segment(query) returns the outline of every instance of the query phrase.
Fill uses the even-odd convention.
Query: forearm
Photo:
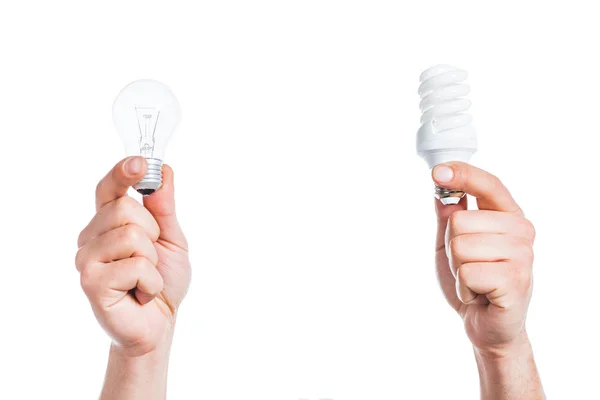
[[[481,399],[486,400],[541,400],[545,399],[539,375],[534,361],[532,348],[525,332],[522,337],[509,349],[503,351],[485,352],[474,349],[480,377]]]
[[[172,334],[161,345],[154,350],[141,356],[136,356],[129,354],[123,349],[116,345],[111,345],[107,370],[104,384],[100,400],[164,400],[166,396],[166,388],[168,365]]]

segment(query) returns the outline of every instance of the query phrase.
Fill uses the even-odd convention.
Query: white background
[[[190,244],[194,274],[190,292],[181,309],[170,366],[169,397],[173,399],[251,400],[477,399],[478,373],[460,320],[446,304],[436,283],[433,266],[434,217],[431,179],[425,163],[415,155],[414,143],[419,121],[417,88],[419,72],[435,63],[451,63],[470,71],[474,123],[480,135],[480,150],[471,161],[501,177],[537,228],[535,287],[528,326],[545,389],[551,399],[591,398],[597,391],[600,326],[597,303],[598,261],[598,94],[600,90],[597,13],[575,0],[559,8],[551,2],[411,1],[144,1],[3,1],[0,13],[0,127],[3,173],[0,199],[2,311],[0,315],[0,399],[93,399],[100,391],[110,341],[97,325],[80,287],[74,261],[77,235],[94,213],[94,185],[125,154],[111,121],[111,104],[118,91],[133,79],[152,78],[168,83],[180,100],[184,118],[166,156],[176,173],[178,211]]]

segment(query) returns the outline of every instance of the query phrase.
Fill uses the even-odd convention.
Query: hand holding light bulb
[[[477,149],[476,136],[469,116],[463,113],[470,107],[470,102],[462,97],[468,93],[469,87],[459,82],[466,80],[466,72],[447,65],[440,65],[429,69],[422,74],[419,92],[421,96],[422,124],[418,134],[417,145],[418,152],[429,164],[436,187],[435,205],[438,218],[436,246],[436,267],[439,283],[448,302],[463,319],[466,332],[474,347],[480,374],[482,399],[545,399],[525,325],[527,312],[532,292],[532,276],[534,229],[508,191],[497,177],[466,163]],[[476,197],[478,210],[468,210],[466,193]]]
[[[545,399],[526,329],[526,316],[532,292],[532,276],[534,229],[508,191],[498,178],[482,170],[461,162],[450,162],[436,166],[433,171],[434,183],[450,190],[463,190],[476,198],[478,210],[468,210],[466,195],[455,205],[444,205],[435,199],[438,224],[436,246],[436,269],[439,282],[447,301],[462,318],[466,332],[474,348],[481,379],[482,399]]]
[[[101,399],[130,398],[161,399],[165,397],[167,368],[171,344],[178,308],[187,292],[191,277],[191,273],[186,240],[175,215],[173,172],[169,165],[163,165],[164,150],[167,141],[179,121],[179,105],[169,89],[161,83],[146,80],[134,82],[121,91],[113,106],[113,121],[124,139],[129,157],[118,163],[98,184],[96,192],[96,214],[79,235],[76,265],[81,277],[81,285],[89,300],[97,320],[112,339],[108,368]],[[131,186],[144,195],[142,204],[126,195]]]
[[[152,195],[144,197],[144,205],[126,195],[127,189],[147,173],[147,165],[143,157],[129,157],[116,165],[97,186],[96,199],[97,213],[81,233],[78,240],[79,249],[76,259],[76,265],[81,274],[81,284],[90,301],[97,319],[119,348],[133,355],[140,355],[153,350],[171,331],[175,322],[177,308],[185,296],[191,275],[186,239],[178,224],[175,214],[173,172],[169,166],[164,166],[162,188]]]
[[[136,156],[120,161],[98,184],[96,194],[96,205],[97,213],[79,235],[76,265],[81,275],[81,284],[98,321],[113,341],[102,399],[127,398],[164,399],[166,374],[171,342],[178,308],[185,296],[191,279],[191,273],[186,239],[178,223],[175,213],[173,171],[167,164],[163,166],[162,187],[153,194],[143,198],[143,205],[126,195],[128,188],[147,174],[147,163],[143,157]]]

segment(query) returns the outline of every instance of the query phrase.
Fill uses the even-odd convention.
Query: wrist
[[[157,357],[164,353],[169,354],[170,350],[175,328],[175,317],[173,320],[163,324],[158,324],[150,331],[135,340],[124,341],[114,338],[111,345],[111,352],[123,358],[133,359],[140,358],[144,358],[143,356],[148,355],[148,358]]]
[[[115,343],[111,343],[109,358],[109,365],[118,365],[118,369],[132,376],[159,376],[164,373],[165,375],[168,365],[173,335],[171,331],[161,342],[157,343],[151,348],[144,351],[139,351],[141,349],[121,346]]]
[[[170,354],[172,338],[172,334],[159,342],[149,346],[138,347],[136,346],[123,346],[114,342],[110,345],[110,357],[120,361],[120,363],[124,365],[131,366],[150,364],[155,365],[167,362]]]
[[[499,364],[508,362],[512,359],[519,358],[526,356],[533,356],[532,348],[526,331],[522,331],[517,337],[510,342],[499,345],[481,347],[473,346],[477,360],[487,364]]]
[[[164,399],[166,395],[166,384],[172,337],[172,332],[162,341],[154,346],[151,350],[141,353],[137,350],[119,345],[115,343],[111,344],[107,371],[101,396],[101,400],[135,400]]]
[[[534,359],[531,344],[524,330],[520,336],[510,343],[500,346],[482,349],[474,348],[480,378],[481,398],[486,400],[539,399],[545,399],[540,379]]]

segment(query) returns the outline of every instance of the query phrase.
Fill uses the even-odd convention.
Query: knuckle
[[[454,212],[449,218],[449,219],[448,223],[451,231],[458,231],[464,226],[466,217],[467,215],[467,211],[465,210],[461,210]]]
[[[534,252],[532,246],[527,242],[523,242],[522,238],[521,240],[517,242],[516,246],[518,249],[518,258],[521,262],[526,264],[529,265],[533,264],[534,258]]]
[[[135,209],[135,204],[131,203],[136,201],[126,196],[124,196],[113,201],[113,205],[115,212],[116,216],[120,223],[124,224],[129,221],[131,215]]]
[[[471,274],[471,268],[467,262],[466,264],[462,264],[457,270],[456,275],[458,281],[464,283],[468,282],[469,278]]]
[[[133,245],[140,241],[144,234],[139,226],[132,224],[126,224],[121,229],[122,239],[128,242],[128,244]]]
[[[86,256],[85,253],[84,248],[80,248],[77,252],[75,258],[75,264],[78,271],[80,271],[84,270],[87,264]]]
[[[527,238],[528,238],[532,241],[535,239],[536,235],[536,230],[533,224],[530,220],[526,219],[523,219],[523,223]]]
[[[517,282],[518,282],[520,287],[524,288],[528,288],[532,285],[533,281],[533,277],[531,269],[527,266],[522,265],[518,265],[514,267]]]
[[[160,237],[160,229],[154,218],[133,198],[126,196],[121,197],[121,198],[114,200],[114,209],[115,217],[120,225],[123,226],[133,224],[137,225],[140,228],[144,227],[145,229],[140,229],[155,242]],[[149,218],[144,218],[146,213]]]
[[[522,283],[524,288],[526,289],[530,288],[533,284],[533,276],[530,270],[528,269],[523,275],[522,279],[521,280]]]
[[[503,184],[499,177],[494,174],[490,174],[489,180],[490,178],[490,184],[493,190],[497,190],[503,187]]]
[[[145,271],[146,271],[152,266],[153,266],[150,260],[145,257],[135,257],[133,263],[133,267],[136,271],[138,275],[140,275]]]
[[[529,265],[533,264],[535,256],[534,252],[532,247],[528,245],[529,246],[524,246],[523,253],[524,258],[528,265]]]
[[[450,250],[450,252],[453,258],[457,258],[461,259],[464,254],[465,248],[465,241],[463,237],[462,236],[458,236],[451,239],[449,244]]]
[[[144,283],[145,289],[148,293],[153,295],[157,294],[162,290],[164,282],[161,275],[157,271],[154,263],[150,260],[144,257],[136,257],[134,264],[135,272],[138,277],[144,277]]]
[[[151,238],[152,242],[156,242],[159,239],[160,235],[160,228],[157,222],[153,219],[152,229],[151,234]]]
[[[84,241],[84,234],[85,230],[84,230],[80,232],[77,239],[77,244],[78,248],[80,248],[85,244]]]
[[[80,282],[81,286],[85,293],[89,293],[96,285],[97,280],[93,268],[86,268],[81,271],[80,280]]]
[[[115,200],[118,206],[124,209],[128,210],[132,210],[140,206],[140,204],[134,199],[130,197],[125,195],[125,196],[119,198]]]

